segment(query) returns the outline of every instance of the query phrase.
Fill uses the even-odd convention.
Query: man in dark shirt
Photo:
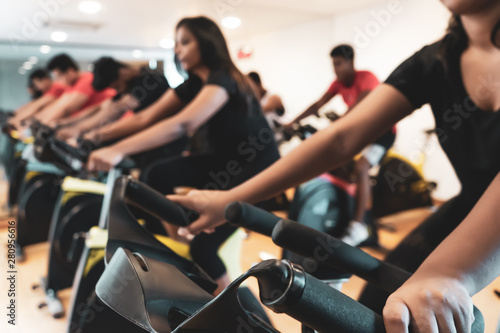
[[[129,109],[135,113],[142,111],[162,96],[169,87],[168,81],[163,74],[144,68],[135,68],[123,63],[118,62],[112,58],[108,57],[101,57],[94,65],[94,77],[92,85],[95,90],[99,91],[109,88],[114,88],[118,93],[113,100],[109,100],[104,102],[100,105],[100,109],[91,116],[83,120],[74,123],[58,132],[58,137],[61,139],[74,138],[85,132],[104,126],[126,115]]]

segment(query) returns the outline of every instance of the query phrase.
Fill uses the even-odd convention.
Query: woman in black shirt
[[[176,28],[176,61],[188,75],[187,80],[177,88],[168,90],[161,99],[162,106],[169,109],[171,116],[140,132],[108,147],[97,150],[90,155],[88,163],[88,170],[108,170],[119,162],[126,156],[153,149],[187,135],[191,135],[202,127],[208,149],[202,154],[194,154],[184,157],[177,157],[158,162],[146,169],[141,177],[147,183],[163,193],[172,193],[175,186],[185,186],[203,189],[230,189],[260,172],[277,160],[279,155],[272,130],[268,126],[246,77],[239,71],[231,60],[226,42],[218,26],[212,20],[202,17],[181,19]],[[217,255],[219,245],[232,234],[236,228],[226,225],[218,228],[212,234],[203,234],[194,238],[191,243],[191,253],[194,259],[219,285],[219,291],[229,283],[224,265]]]
[[[412,233],[386,259],[410,271],[415,271],[423,261],[465,218],[500,170],[500,91],[497,86],[500,75],[500,2],[496,0],[442,0],[453,14],[448,32],[442,40],[425,47],[398,67],[383,84],[377,88],[344,117],[313,136],[291,153],[257,176],[227,192],[195,192],[186,197],[176,196],[170,197],[190,207],[201,197],[212,196],[211,203],[201,210],[201,218],[185,230],[195,234],[223,223],[223,208],[233,200],[257,202],[345,163],[364,147],[378,138],[400,120],[424,104],[431,103],[440,143],[451,162],[462,184],[462,193],[449,201]],[[422,265],[423,273],[417,274],[417,284],[429,288],[416,294],[414,289],[403,287],[398,299],[384,312],[388,332],[407,332],[409,316],[415,314],[413,321],[419,332],[456,331],[469,331],[472,318],[472,304],[468,296],[476,292],[500,273],[500,237],[497,230],[481,230],[482,226],[491,227],[491,221],[475,221],[480,234],[473,237],[473,246],[465,246],[467,251],[438,264]],[[369,287],[361,299],[380,312],[388,295]],[[428,281],[440,282],[435,289]],[[422,293],[429,298],[422,303]]]

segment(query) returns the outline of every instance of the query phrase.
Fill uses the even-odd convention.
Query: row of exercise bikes
[[[284,259],[263,261],[238,277],[217,297],[211,296],[217,285],[197,264],[190,260],[187,246],[158,233],[153,221],[163,220],[179,226],[185,226],[197,219],[198,213],[171,201],[130,175],[135,166],[133,161],[125,160],[108,173],[90,174],[84,169],[90,150],[89,143],[83,141],[78,149],[56,139],[54,130],[37,122],[31,126],[32,137],[22,142],[16,130],[7,125],[7,116],[0,120],[4,135],[1,161],[8,173],[10,183],[9,202],[17,205],[17,244],[20,255],[24,246],[48,240],[50,244],[48,270],[39,287],[46,293],[43,304],[55,318],[68,317],[67,332],[204,332],[208,333],[277,332],[261,305],[275,312],[286,314],[302,323],[302,332],[384,332],[383,320],[379,315],[332,287],[338,280],[344,280],[353,274],[390,292],[396,290],[411,274],[376,259],[359,249],[351,247],[332,236],[332,222],[311,226],[303,219],[299,222],[280,218],[268,211],[240,202],[234,202],[225,209],[228,222],[272,238],[273,242],[284,249]],[[72,286],[70,309],[64,310],[56,292]],[[250,276],[258,280],[260,303],[250,292],[244,283]],[[473,332],[484,332],[484,322],[480,313],[475,307]],[[399,182],[406,186],[423,180],[416,171],[407,178],[418,177],[417,181],[408,180]],[[338,207],[338,223],[345,218],[345,212]],[[308,131],[303,128],[297,128],[294,136]],[[378,186],[383,186],[383,179],[376,179]],[[413,195],[418,185],[413,185]],[[340,200],[332,196],[329,200]]]

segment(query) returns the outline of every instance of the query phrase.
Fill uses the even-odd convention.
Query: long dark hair
[[[176,31],[181,27],[187,28],[195,37],[198,43],[202,62],[212,71],[221,69],[227,71],[231,77],[235,80],[240,90],[249,95],[253,95],[253,91],[249,85],[248,78],[239,71],[232,60],[229,51],[226,41],[220,29],[215,22],[208,18],[203,16],[198,17],[184,18],[176,25]],[[177,58],[175,58],[176,65],[178,69],[181,67]]]
[[[462,23],[461,19],[459,15],[451,15],[446,33],[443,39],[442,47],[440,51],[440,55],[447,69],[448,70],[451,65],[457,58],[457,54],[461,54],[468,46],[468,37]],[[500,49],[500,21],[498,21],[491,33],[490,39],[494,46]]]

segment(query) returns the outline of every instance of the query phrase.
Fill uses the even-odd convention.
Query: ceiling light
[[[48,45],[43,45],[41,46],[40,47],[40,51],[42,54],[46,54],[50,53],[51,49],[52,48]]]
[[[19,73],[19,74],[23,75],[27,72],[26,71],[22,66],[21,69],[20,67],[18,71]]]
[[[79,4],[79,10],[84,13],[89,14],[95,14],[99,12],[101,10],[102,6],[99,2],[93,1],[84,1]]]
[[[51,34],[51,39],[56,42],[64,42],[67,38],[68,37],[67,33],[60,31],[56,31]]]
[[[242,22],[240,18],[231,16],[230,16],[223,18],[221,23],[222,23],[223,26],[227,28],[232,29],[238,28],[241,24]]]
[[[33,68],[33,64],[29,62],[25,62],[23,65],[23,68],[26,70],[31,70]]]
[[[171,49],[175,47],[175,42],[174,40],[170,38],[165,38],[167,39],[161,39],[159,43],[160,47],[167,49]]]
[[[143,54],[144,53],[140,50],[133,50],[132,52],[132,56],[135,58],[141,58]]]
[[[39,63],[38,62],[38,58],[35,56],[31,56],[28,61],[29,62],[34,65],[35,64]]]

